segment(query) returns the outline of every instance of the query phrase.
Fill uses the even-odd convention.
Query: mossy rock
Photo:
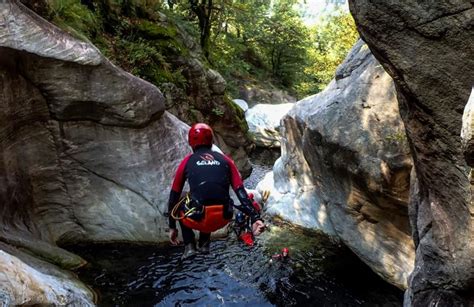
[[[142,19],[136,24],[136,28],[140,33],[142,37],[152,39],[175,39],[177,36],[177,29],[171,25],[163,26],[157,23]]]
[[[245,114],[243,110],[237,105],[234,103],[230,97],[226,95],[224,99],[224,103],[232,110],[235,115],[235,120],[238,124],[242,132],[246,133],[247,137],[247,138],[251,139],[251,137],[249,133],[248,132],[249,129],[248,124],[245,118]]]

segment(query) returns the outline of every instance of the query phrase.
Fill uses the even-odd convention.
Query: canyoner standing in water
[[[198,123],[189,128],[188,141],[193,150],[192,154],[187,155],[179,165],[173,182],[168,203],[169,221],[169,237],[171,244],[176,245],[180,243],[178,239],[178,231],[176,227],[176,220],[179,221],[185,246],[183,258],[190,257],[196,253],[196,245],[193,229],[200,231],[198,249],[204,253],[208,253],[211,233],[227,225],[233,217],[233,206],[251,217],[253,234],[258,235],[264,231],[265,226],[259,214],[254,208],[244,187],[242,179],[232,159],[218,152],[212,150],[213,134],[211,127],[206,124]],[[234,204],[228,193],[231,185],[239,200],[241,205]],[[189,193],[183,198],[181,198],[182,189],[187,179],[190,189]]]
[[[252,229],[251,222],[250,218],[242,212],[238,212],[236,216],[233,226],[233,230],[239,240],[249,246],[254,246],[254,237]],[[253,207],[259,215],[262,209],[262,208],[254,198],[253,192],[248,194],[248,195],[252,202]]]

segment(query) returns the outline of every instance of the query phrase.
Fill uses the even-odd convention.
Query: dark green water
[[[252,247],[248,247],[232,238],[212,242],[210,255],[197,255],[193,260],[180,261],[183,247],[113,245],[75,246],[72,250],[91,262],[78,272],[80,278],[95,289],[99,293],[99,306],[183,306],[187,305],[210,306],[226,306],[230,305],[247,306],[298,306],[302,305],[317,306],[402,306],[402,292],[384,282],[346,248],[333,242],[323,235],[285,226],[273,228],[259,239],[259,245]],[[290,261],[269,261],[272,255],[280,250],[284,245],[290,248],[291,257]]]
[[[113,245],[98,245],[76,246],[67,248],[88,260],[89,264],[77,272],[80,278],[94,289],[99,295],[99,306],[299,306],[402,306],[403,292],[383,281],[355,256],[349,249],[334,242],[322,234],[282,224],[272,227],[259,238],[255,247],[248,247],[237,241],[232,234],[226,239],[212,241],[210,255],[197,255],[193,260],[180,261],[184,247],[172,247],[167,244],[155,246]],[[265,172],[272,168],[270,163],[276,159],[275,154],[262,151],[253,159],[254,173],[246,182],[247,187],[252,188]],[[272,255],[280,251],[282,247],[289,247],[291,256],[289,261],[270,261]],[[273,160],[264,164],[258,161]]]

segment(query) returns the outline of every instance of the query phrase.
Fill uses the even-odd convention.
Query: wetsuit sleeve
[[[241,204],[240,206],[234,206],[238,209],[247,215],[250,216],[252,224],[258,220],[262,220],[259,214],[255,209],[252,204],[252,202],[249,197],[243,185],[243,182],[239,172],[233,160],[226,156],[225,156],[230,168],[231,183],[232,187],[238,198]]]
[[[171,215],[172,210],[180,198],[183,187],[186,180],[185,171],[186,165],[191,155],[189,155],[183,159],[178,168],[175,175],[170,193],[168,204],[169,224],[169,228],[174,229],[176,228],[176,220],[173,219]]]

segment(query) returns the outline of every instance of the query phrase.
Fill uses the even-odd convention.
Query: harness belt
[[[224,219],[224,205],[217,204],[215,205],[207,205],[203,207],[203,217],[198,222],[190,217],[186,217],[184,212],[181,210],[179,214],[181,222],[187,227],[193,229],[200,231],[204,233],[210,233],[215,231],[227,225],[230,221],[230,219]]]

